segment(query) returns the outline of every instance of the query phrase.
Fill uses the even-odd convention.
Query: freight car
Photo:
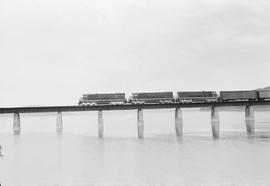
[[[111,105],[124,104],[126,101],[125,97],[125,93],[107,93],[103,94],[84,94],[80,99],[78,104],[81,105]]]
[[[220,101],[245,101],[258,100],[259,96],[258,98],[258,91],[254,90],[247,90],[245,91],[220,91]]]
[[[133,104],[144,104],[155,103],[159,104],[168,103],[173,103],[174,101],[173,92],[147,92],[149,93],[143,92],[145,93],[132,93],[132,95],[129,100],[130,103]]]
[[[177,92],[177,96],[176,100],[181,103],[199,102],[211,102],[218,101],[218,96],[217,92],[213,91],[186,91],[184,92]]]
[[[259,90],[257,91],[258,93],[258,98],[261,100],[270,100],[270,91],[264,90]]]

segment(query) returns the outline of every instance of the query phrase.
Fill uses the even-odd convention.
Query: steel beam
[[[80,106],[76,105],[70,106],[51,106],[29,107],[8,107],[0,108],[0,114],[13,113],[27,113],[50,112],[59,112],[57,111],[66,112],[78,112],[83,111],[116,110],[138,110],[139,108],[144,109],[158,109],[181,108],[189,108],[212,107],[216,107],[239,106],[269,106],[270,104],[270,100],[265,100],[267,101],[235,101],[213,102],[209,102],[201,103],[197,102],[193,103],[176,103],[154,104],[132,104],[128,103],[124,105],[107,105],[85,106]]]

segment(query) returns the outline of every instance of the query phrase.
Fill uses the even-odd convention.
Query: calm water
[[[270,185],[270,111],[255,112],[256,124],[256,134],[250,138],[246,137],[244,118],[244,112],[220,112],[220,120],[221,138],[217,140],[211,140],[210,111],[204,111],[185,109],[183,111],[184,129],[184,136],[182,140],[176,139],[174,129],[174,110],[164,110],[144,111],[145,127],[145,140],[137,140],[136,111],[112,111],[104,112],[104,140],[97,139],[97,112],[71,113],[63,113],[64,133],[60,136],[55,133],[56,114],[21,114],[22,131],[20,136],[13,136],[12,131],[12,115],[0,115],[0,142],[4,156],[0,161],[0,183],[5,186],[62,186],[125,185],[161,186],[174,185]]]

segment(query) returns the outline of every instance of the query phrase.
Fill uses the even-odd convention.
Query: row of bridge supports
[[[254,134],[255,122],[254,113],[251,107],[246,105],[245,110],[245,120],[246,124],[247,134],[250,135]],[[218,111],[216,107],[212,107],[211,110],[211,122],[212,134],[214,139],[219,138],[219,132],[220,124]],[[183,121],[182,117],[181,108],[176,108],[175,111],[175,128],[176,136],[178,137],[182,137],[183,133]],[[144,124],[143,111],[140,107],[137,111],[137,122],[138,138],[143,140],[144,136]],[[14,135],[15,134],[20,134],[21,128],[20,121],[20,117],[19,113],[14,113],[13,128]],[[103,113],[102,111],[98,111],[98,134],[99,138],[103,138],[104,125],[103,124]],[[63,130],[62,113],[61,111],[57,112],[56,126],[56,130],[58,134],[61,134]]]

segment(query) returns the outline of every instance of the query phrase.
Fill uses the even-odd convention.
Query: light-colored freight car
[[[270,91],[259,90],[258,92],[257,90],[258,94],[259,99],[266,100],[270,100]]]
[[[185,91],[181,92],[177,92],[177,100],[182,103],[197,102],[211,102],[218,101],[218,96],[217,92],[213,91]]]
[[[106,105],[110,104],[111,105],[124,104],[126,101],[125,97],[125,93],[105,93],[103,94],[84,94],[83,97],[81,97],[79,101],[79,105]]]
[[[144,92],[142,93],[132,93],[132,96],[130,98],[130,103],[135,104],[139,104],[156,103],[162,104],[165,103],[173,103],[174,101],[173,92]]]
[[[223,101],[233,101],[236,100],[234,101],[242,100],[240,101],[253,100],[257,100],[258,98],[258,92],[254,90],[249,90],[251,91],[220,91],[220,99]]]

